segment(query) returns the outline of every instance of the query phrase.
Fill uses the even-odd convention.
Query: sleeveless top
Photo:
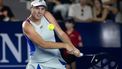
[[[45,62],[50,60],[54,58],[57,58],[61,61],[65,62],[61,56],[59,49],[48,49],[42,48],[42,47],[37,45],[37,44],[33,42],[26,36],[26,38],[28,43],[28,47],[29,45],[30,50],[29,54],[30,58],[29,62]],[[39,36],[43,38],[43,40],[48,41],[56,42],[55,38],[54,31],[50,31],[48,28],[49,23],[50,24],[47,19],[43,16],[40,21],[40,24],[38,25],[33,22],[29,19],[26,20],[32,25],[35,30],[39,35]]]

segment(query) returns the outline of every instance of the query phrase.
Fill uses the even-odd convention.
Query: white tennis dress
[[[48,49],[42,48],[42,47],[37,45],[37,44],[33,42],[26,36],[27,41],[30,49],[30,55],[29,53],[30,57],[29,62],[26,68],[27,69],[66,69],[65,66],[65,61],[62,59],[59,49]],[[29,19],[26,21],[30,21],[29,22],[33,27],[35,30],[40,36],[41,37],[46,41],[49,41],[56,42],[55,39],[54,31],[50,31],[48,28],[49,23],[47,19],[43,16],[41,19],[40,24],[38,25],[33,22]]]

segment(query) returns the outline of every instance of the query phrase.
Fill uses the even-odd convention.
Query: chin
[[[42,18],[36,18],[36,20],[40,20]]]
[[[40,20],[42,18],[40,17],[35,17],[36,20]]]

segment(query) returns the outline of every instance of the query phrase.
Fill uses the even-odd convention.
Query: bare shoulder
[[[49,19],[54,18],[52,14],[48,11],[46,11],[44,16]]]
[[[52,14],[48,11],[46,11],[44,16],[45,16],[47,20],[55,26],[55,31],[59,33],[62,33],[63,32],[59,25],[58,24],[58,23]]]
[[[26,28],[29,27],[30,24],[26,19],[24,22],[23,20],[22,27],[24,29]]]
[[[50,14],[50,13],[51,12],[47,11],[46,10],[45,15]]]
[[[52,14],[48,11],[46,11],[45,14],[45,16],[49,14],[49,15]]]
[[[48,11],[46,11],[44,17],[45,15],[45,17],[50,23],[57,24],[57,22],[53,15]]]
[[[32,28],[30,23],[26,20],[22,23],[22,28],[24,33],[28,33],[32,31]]]

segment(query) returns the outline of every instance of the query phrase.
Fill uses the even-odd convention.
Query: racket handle
[[[84,56],[83,55],[83,53],[80,53],[80,57]]]

